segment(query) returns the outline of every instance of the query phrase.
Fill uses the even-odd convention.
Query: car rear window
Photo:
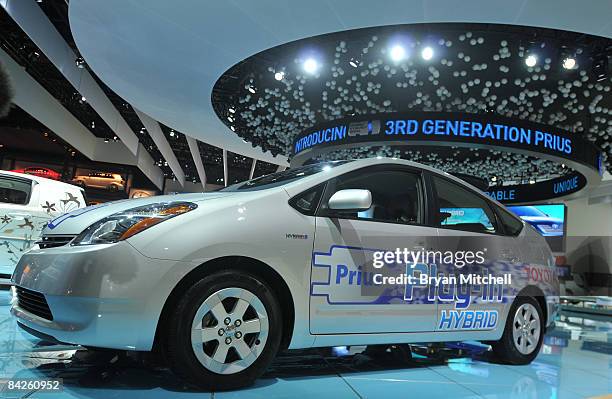
[[[0,203],[6,203],[24,205],[28,203],[29,201],[31,190],[31,181],[23,179],[1,176],[0,179]]]

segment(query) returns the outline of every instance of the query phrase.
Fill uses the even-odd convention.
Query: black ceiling
[[[61,73],[18,25],[13,20],[1,6],[0,8],[0,46],[17,62],[87,128],[96,136],[109,140],[117,140],[112,130]],[[141,122],[131,105],[103,83],[84,62],[83,66],[87,69],[128,124],[148,152],[167,177],[173,177],[172,171],[164,161],[161,154]],[[183,170],[188,181],[199,182],[199,177],[184,135],[164,125],[160,124]],[[63,1],[43,1],[38,4],[58,31],[75,52],[80,54],[72,36],[68,20],[68,3]],[[222,149],[204,143],[198,142],[208,181],[217,184],[223,182]],[[228,157],[229,162],[229,182],[235,182],[249,176],[252,159],[239,156]],[[0,126],[15,126],[24,123],[24,118],[14,118],[13,114],[0,122]],[[272,165],[268,169],[272,169],[276,167]],[[257,164],[267,164],[262,161]]]
[[[290,155],[292,142],[297,134],[319,123],[358,114],[419,111],[454,111],[474,113],[496,113],[504,116],[539,122],[586,136],[604,150],[608,160],[612,160],[612,101],[609,69],[612,41],[605,38],[555,30],[484,24],[429,24],[370,28],[336,33],[296,41],[261,52],[230,68],[216,83],[212,96],[214,108],[219,118],[242,138],[275,154]],[[427,148],[417,148],[410,151],[373,147],[336,153],[328,157],[367,156],[399,154],[410,158],[418,150],[422,156],[415,158],[444,169],[461,168],[461,172],[477,171],[485,177],[501,176],[507,181],[520,180],[525,171],[524,163],[534,161],[524,156],[512,154],[504,155],[502,163],[499,153],[484,150],[451,152]],[[565,174],[566,168],[551,162],[538,162],[533,177],[539,179]],[[391,48],[400,44],[405,51],[405,58],[394,62],[390,56]],[[319,68],[312,75],[304,71],[304,62],[310,58],[316,60]],[[577,66],[570,70],[562,68],[563,59],[570,56],[576,59]],[[433,50],[433,58],[425,61],[420,52],[428,46]],[[525,57],[536,54],[538,64],[528,68]],[[283,73],[281,81],[274,78],[277,72]],[[435,157],[425,157],[430,151]],[[612,166],[607,160],[608,171]]]

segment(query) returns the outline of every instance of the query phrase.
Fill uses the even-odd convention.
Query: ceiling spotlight
[[[274,74],[274,76],[275,80],[280,81],[284,80],[285,74],[283,71],[279,71]]]
[[[354,58],[351,58],[349,62],[350,66],[354,67],[355,68],[359,67],[359,66],[361,63],[358,59],[353,57]]]
[[[405,58],[406,53],[404,48],[400,45],[396,45],[391,48],[390,53],[391,59],[396,62],[398,62]]]
[[[428,47],[423,48],[421,55],[424,60],[430,60],[433,56],[434,52],[432,48],[428,46]]]
[[[491,181],[495,182],[496,180],[497,182],[497,177],[495,176],[494,175],[491,179]]]
[[[170,137],[174,137],[175,135],[175,133],[172,129],[169,133]]]
[[[525,64],[529,67],[534,67],[537,63],[537,58],[535,55],[531,54],[525,58]]]
[[[317,70],[319,66],[316,60],[312,58],[307,58],[309,59],[306,59],[303,65],[304,69],[307,73],[314,74]]]
[[[253,85],[249,85],[248,88],[247,88],[250,93],[254,94],[256,93],[256,89]]]
[[[562,65],[564,69],[570,70],[575,68],[576,66],[576,59],[572,57],[566,57],[563,61]]]
[[[234,121],[234,119],[230,116],[227,117],[227,118],[230,123],[233,123]]]
[[[231,107],[228,109],[229,112],[233,114],[234,113],[236,112],[235,108]]]
[[[79,56],[75,60],[75,65],[80,69],[86,68],[85,67],[85,62],[84,58]]]
[[[533,180],[529,180],[529,184],[535,184],[536,182],[536,181],[532,179]]]
[[[592,70],[595,77],[596,81],[600,82],[605,80],[607,78],[608,64],[608,58],[606,54],[600,54],[593,57]]]

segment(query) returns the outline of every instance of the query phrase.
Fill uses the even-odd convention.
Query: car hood
[[[158,196],[144,198],[120,200],[82,208],[60,216],[50,221],[43,231],[43,234],[50,235],[76,235],[92,224],[110,215],[133,208],[150,204],[165,202],[185,201],[190,202],[199,203],[216,200],[239,194],[234,192],[213,192],[211,193],[198,193]]]

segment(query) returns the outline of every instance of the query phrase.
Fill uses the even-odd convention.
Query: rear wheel
[[[504,333],[501,339],[493,344],[493,351],[502,362],[513,364],[528,364],[537,356],[543,340],[544,330],[543,314],[539,304],[533,297],[517,297],[511,307],[506,323]]]
[[[234,389],[252,384],[266,369],[277,353],[282,335],[279,304],[271,291],[263,281],[256,277],[245,273],[236,271],[216,273],[201,280],[188,289],[179,302],[168,326],[166,345],[168,360],[172,369],[177,375],[194,384],[207,389],[216,390]]]

